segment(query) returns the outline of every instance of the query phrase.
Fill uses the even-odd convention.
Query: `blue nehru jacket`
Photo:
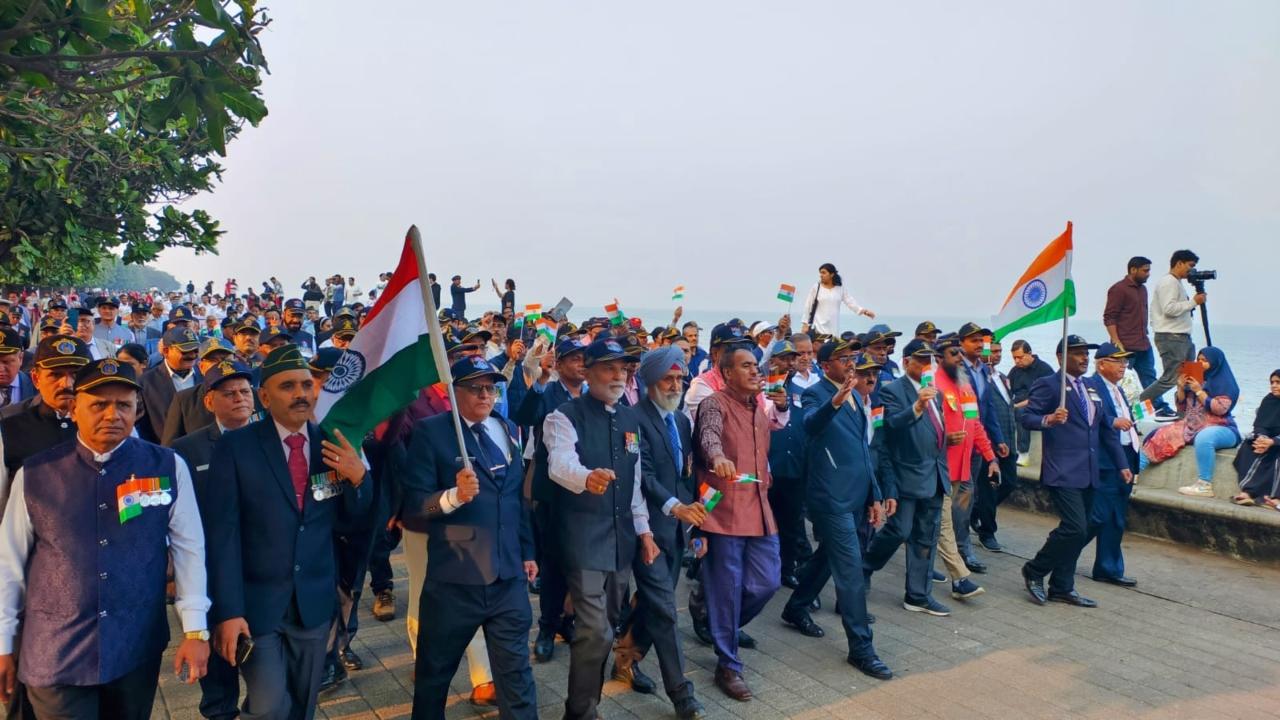
[[[101,685],[113,681],[162,653],[169,639],[165,599],[169,505],[144,506],[139,516],[120,523],[116,487],[131,478],[168,477],[170,494],[176,499],[176,465],[174,451],[128,438],[99,470],[90,451],[74,439],[30,458],[24,465],[24,492],[35,540],[29,560],[26,611],[23,624],[19,675],[21,682],[34,687]]]

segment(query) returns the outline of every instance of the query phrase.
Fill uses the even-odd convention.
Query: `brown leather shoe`
[[[718,666],[715,673],[715,684],[728,696],[733,699],[744,702],[753,699],[753,694],[741,674]]]
[[[497,703],[495,686],[493,682],[489,682],[476,686],[473,690],[470,697],[470,704],[478,706],[495,706]]]

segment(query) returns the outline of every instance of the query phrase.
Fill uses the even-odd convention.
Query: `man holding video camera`
[[[1193,251],[1183,249],[1173,253],[1170,263],[1170,271],[1156,283],[1152,299],[1150,320],[1156,346],[1162,362],[1162,375],[1153,383],[1144,389],[1139,401],[1152,400],[1163,395],[1175,387],[1182,362],[1195,359],[1195,348],[1191,336],[1193,311],[1205,302],[1206,296],[1202,289],[1193,296],[1189,297],[1183,281],[1194,272],[1199,258]],[[1162,411],[1157,417],[1167,416]]]

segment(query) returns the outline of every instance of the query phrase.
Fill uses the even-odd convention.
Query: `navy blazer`
[[[1050,427],[1044,425],[1044,417],[1055,412],[1059,405],[1061,377],[1060,371],[1050,376],[1040,378],[1032,386],[1024,412],[1020,414],[1020,420],[1026,429],[1042,431],[1042,464],[1040,481],[1043,486],[1081,489],[1098,486],[1100,478],[1100,455],[1107,452],[1116,467],[1124,467],[1125,461],[1117,435],[1107,421],[1101,402],[1101,395],[1086,380],[1085,387],[1100,396],[1097,400],[1089,399],[1095,407],[1093,422],[1089,423],[1076,397],[1076,390],[1068,383],[1067,390],[1068,421],[1064,424]]]
[[[366,511],[371,498],[368,473],[359,488],[344,483],[345,491],[335,498],[317,502],[307,490],[301,512],[298,508],[284,448],[271,416],[224,435],[217,441],[209,470],[207,500],[201,514],[205,526],[212,622],[244,616],[254,637],[275,631],[286,616],[290,602],[296,602],[303,627],[312,628],[332,622],[335,606],[337,579],[333,538],[334,526],[345,516],[357,516]],[[308,422],[309,450],[309,475],[330,471],[322,458],[322,434],[317,426]]]
[[[893,470],[891,478],[880,477],[885,498],[929,498],[950,493],[950,482],[944,433],[924,414],[917,416],[913,409],[919,395],[916,382],[905,376],[880,388],[880,397],[884,405],[885,421],[880,431],[884,436]],[[933,404],[941,416],[941,409],[936,398]]]
[[[217,442],[222,433],[217,423],[213,422],[178,438],[171,446],[186,462],[191,473],[197,501],[203,516],[208,497],[208,475]]]
[[[978,393],[979,384],[975,380],[973,371],[965,360],[962,364],[967,374],[970,384],[978,395],[980,420],[993,448],[1007,442],[999,423],[998,411],[994,404],[994,398],[995,392],[991,386],[992,382],[998,382],[990,373],[984,373],[985,386],[983,392]],[[974,454],[978,453],[975,446]],[[985,370],[987,366],[982,366]]]
[[[560,381],[552,381],[539,393],[533,386],[528,389],[512,419],[519,425],[533,428],[533,438],[536,443],[535,464],[531,485],[531,496],[534,501],[549,502],[553,494],[553,484],[548,473],[546,459],[546,450],[542,440],[543,422],[547,416],[564,404],[574,399]]]
[[[1121,415],[1114,402],[1105,380],[1096,374],[1086,377],[1084,381],[1095,388],[1102,402],[1107,427],[1114,428],[1114,423]],[[1136,449],[1121,443],[1122,452],[1128,464],[1118,468],[1108,453],[1103,453],[1099,459],[1100,470],[1115,472],[1127,466],[1135,475],[1138,471],[1138,458]],[[1122,387],[1116,386],[1125,402],[1129,402]],[[1113,430],[1117,437],[1121,437],[1121,431]]]
[[[456,473],[462,468],[452,414],[445,413],[418,421],[413,428],[401,474],[404,492],[401,518],[406,529],[427,533],[429,559],[425,576],[433,581],[469,585],[489,585],[496,581],[524,577],[523,562],[534,557],[533,539],[527,504],[523,497],[523,464],[515,426],[495,411],[491,416],[498,419],[506,429],[508,438],[509,464],[501,478],[484,462],[479,461],[479,446],[473,430],[463,421],[463,435],[467,452],[480,483],[479,495],[447,515],[441,508],[441,496],[456,485]]]
[[[805,477],[805,448],[806,438],[803,426],[802,398],[804,389],[796,385],[793,376],[786,381],[786,391],[791,410],[786,426],[771,432],[768,456],[769,460],[770,474],[776,483],[779,479],[790,480],[798,480]]]
[[[678,520],[663,513],[662,508],[672,497],[685,504],[692,502],[695,494],[691,472],[692,430],[688,417],[677,409],[673,414],[681,444],[680,458],[676,458],[668,436],[667,426],[656,406],[646,394],[635,409],[639,419],[641,442],[641,488],[648,507],[650,528],[656,543],[663,552],[673,558],[683,546],[683,526]]]
[[[837,409],[830,404],[838,389],[831,380],[825,379],[806,390],[802,396],[803,426],[808,439],[806,452],[808,473],[806,502],[811,512],[840,513],[860,511],[882,498],[875,474],[875,461],[866,437],[868,419],[861,409],[857,397],[852,394],[853,402],[847,402]]]

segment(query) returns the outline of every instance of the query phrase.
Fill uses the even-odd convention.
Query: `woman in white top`
[[[874,319],[875,313],[861,306],[857,302],[843,287],[841,278],[835,266],[830,263],[825,263],[819,267],[819,282],[809,292],[804,307],[804,321],[801,332],[813,331],[820,335],[839,336],[838,318],[841,303],[856,313]]]

